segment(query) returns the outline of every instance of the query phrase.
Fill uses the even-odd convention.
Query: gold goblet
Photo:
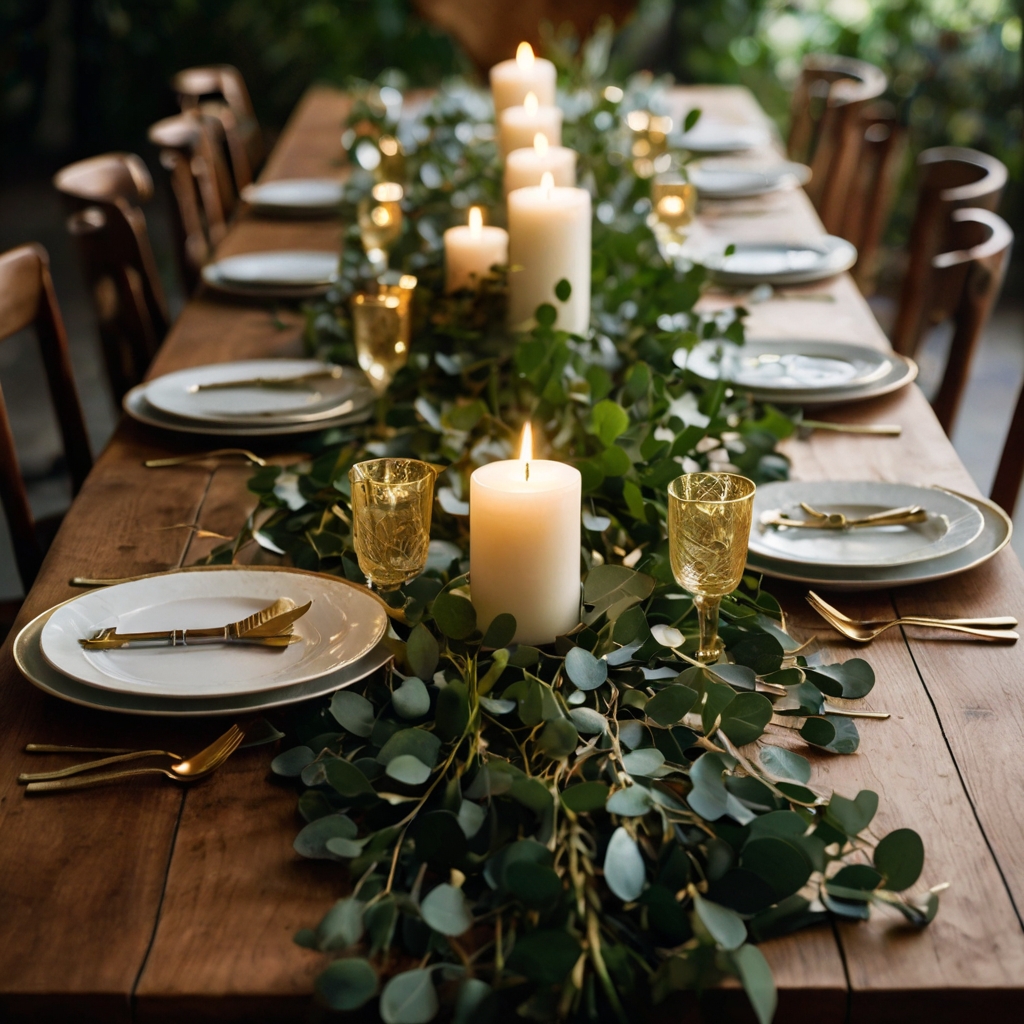
[[[401,236],[403,220],[401,203],[404,193],[402,186],[395,182],[381,182],[373,186],[370,195],[359,202],[357,216],[362,244],[371,263],[378,272],[386,270],[389,250]]]
[[[382,592],[392,591],[421,574],[427,562],[434,484],[437,472],[433,466],[417,460],[397,458],[384,458],[357,463],[349,472],[353,521],[353,542],[359,566],[371,586]]]
[[[677,253],[687,236],[686,229],[694,219],[697,202],[697,191],[693,185],[676,176],[655,179],[651,186],[651,195],[654,232],[662,248],[671,255]]]
[[[396,294],[391,294],[385,289],[378,295],[356,294],[352,301],[353,331],[358,364],[363,369],[375,391],[382,395],[396,374],[408,361],[411,314],[410,301]]]
[[[738,586],[744,569],[751,523],[755,485],[751,480],[737,474],[708,472],[683,475],[671,482],[668,488],[668,534],[671,568],[676,582],[693,594],[698,616],[700,636],[696,658],[702,662],[717,659],[719,651],[717,632],[720,600]]]

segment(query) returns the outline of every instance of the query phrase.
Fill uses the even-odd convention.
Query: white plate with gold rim
[[[366,589],[339,578],[295,572],[276,572],[267,567],[212,567],[206,571],[173,572],[90,591],[58,608],[42,630],[41,649],[46,661],[60,673],[97,688],[142,696],[195,699],[250,694],[305,682],[344,668],[370,651],[384,635],[388,618],[382,603]],[[128,647],[112,650],[84,650],[78,641],[108,626],[127,632],[216,627],[240,620],[280,598],[290,598],[298,606],[312,601],[309,611],[293,627],[302,641],[282,649],[232,643],[186,647]]]
[[[720,284],[741,287],[752,287],[760,284],[781,285],[794,285],[826,279],[849,269],[857,261],[857,249],[850,243],[841,237],[828,235],[817,239],[805,241],[777,241],[739,242],[723,246],[721,252],[705,251],[699,260],[710,272],[714,280]]]
[[[337,215],[344,193],[344,184],[338,180],[325,178],[302,178],[298,179],[281,179],[247,185],[241,192],[241,198],[259,213],[280,216],[314,216]]]
[[[756,197],[779,191],[794,189],[807,184],[811,178],[811,169],[803,164],[788,161],[769,164],[755,165],[738,161],[705,160],[687,167],[687,178],[697,189],[699,197],[711,200],[721,200]]]

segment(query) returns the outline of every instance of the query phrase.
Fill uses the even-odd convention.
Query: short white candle
[[[572,187],[576,185],[576,152],[570,148],[559,146],[550,146],[544,133],[536,133],[531,147],[513,150],[506,157],[504,175],[504,190],[506,195],[515,189],[540,185],[544,172],[551,172],[555,186]]]
[[[518,330],[532,323],[536,307],[543,303],[553,304],[558,312],[556,327],[578,334],[586,334],[590,319],[591,244],[591,203],[589,191],[577,188],[554,187],[551,172],[545,172],[541,186],[518,189],[508,194],[509,247],[509,325]],[[571,292],[568,302],[557,301],[554,288],[561,279],[569,280]]]
[[[450,293],[463,289],[478,289],[481,278],[490,274],[492,266],[506,265],[508,261],[508,233],[500,227],[483,225],[480,207],[472,207],[469,214],[469,223],[447,229],[444,233],[446,272],[446,291]]]
[[[507,107],[522,105],[527,93],[533,92],[541,105],[555,106],[556,68],[551,61],[536,57],[529,43],[521,42],[517,49],[516,58],[498,63],[489,70],[496,120]]]
[[[498,140],[500,152],[504,156],[516,149],[532,147],[535,136],[539,133],[543,134],[551,146],[561,146],[562,112],[558,107],[547,105],[540,105],[535,94],[531,92],[525,98],[522,106],[507,107],[500,115]]]
[[[577,626],[580,616],[580,566],[581,474],[574,467],[555,461],[533,459],[527,424],[519,459],[491,463],[475,470],[470,479],[470,590],[479,628],[484,631],[498,614],[511,613],[517,621],[514,642],[535,645],[548,643]]]

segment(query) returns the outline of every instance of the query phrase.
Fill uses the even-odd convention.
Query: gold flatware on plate
[[[927,511],[919,505],[912,505],[882,511],[860,518],[850,518],[841,513],[826,513],[818,511],[802,501],[799,506],[812,518],[805,520],[795,520],[777,510],[768,511],[762,514],[760,521],[761,525],[786,528],[839,529],[861,528],[911,524],[926,521],[928,517]]]
[[[213,390],[224,390],[255,387],[275,389],[300,387],[310,382],[329,379],[340,379],[344,373],[343,367],[336,367],[288,377],[256,377],[227,381],[199,383],[191,385],[187,390],[191,393]]]
[[[146,460],[143,464],[146,468],[165,468],[213,458],[220,458],[232,456],[239,456],[257,466],[264,467],[269,463],[249,450],[237,448],[225,448],[210,451],[172,457]]]
[[[26,787],[26,792],[48,792],[72,789],[87,788],[123,779],[146,775],[162,775],[176,782],[194,782],[206,777],[226,762],[244,740],[246,732],[236,725],[206,748],[187,760],[183,760],[169,766],[169,770],[161,768],[139,768],[119,771],[94,773],[78,778],[67,778],[66,776],[110,763],[110,759],[80,765],[54,773],[42,773],[32,776]],[[145,752],[148,756],[167,752]],[[21,776],[20,781],[29,777]]]
[[[133,581],[137,577],[107,578],[97,578],[78,576],[71,578],[68,582],[70,586],[87,588],[111,586]]]
[[[311,601],[297,608],[292,600],[285,598],[277,601],[240,621],[220,627],[180,630],[158,631],[119,634],[114,626],[97,631],[93,637],[80,639],[79,643],[86,649],[118,649],[132,644],[149,643],[165,646],[173,646],[232,642],[253,643],[270,647],[285,647],[302,639],[292,634],[292,624],[309,611]]]
[[[835,630],[855,642],[864,643],[869,642],[885,631],[897,625],[912,625],[958,632],[988,640],[1007,642],[1014,642],[1020,638],[1012,629],[998,627],[1016,626],[1016,620],[1011,617],[994,617],[979,619],[942,619],[919,616],[904,616],[889,620],[854,620],[844,615],[812,591],[808,591],[807,601]]]

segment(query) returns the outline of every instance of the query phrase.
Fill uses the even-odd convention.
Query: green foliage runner
[[[901,828],[876,842],[869,831],[879,798],[868,790],[851,798],[814,791],[806,747],[838,755],[855,752],[860,739],[846,704],[871,692],[875,674],[860,658],[833,665],[788,635],[780,607],[751,577],[722,605],[724,654],[716,665],[697,664],[693,601],[671,579],[665,539],[666,485],[685,470],[731,467],[757,480],[783,478],[788,466],[774,444],[793,430],[794,418],[688,375],[672,358],[704,336],[742,337],[742,310],[708,318],[693,310],[704,280],[702,268],[679,269],[663,261],[648,224],[649,180],[631,160],[624,112],[657,103],[647,82],[623,91],[586,80],[602,57],[588,51],[567,101],[566,141],[581,153],[581,180],[595,194],[592,337],[573,337],[552,327],[565,282],[527,335],[510,339],[503,325],[503,282],[498,275],[477,294],[442,295],[441,232],[472,203],[499,206],[493,131],[478,95],[459,87],[446,92],[401,131],[406,155],[406,230],[391,263],[420,277],[414,351],[368,424],[323,434],[305,463],[260,469],[250,483],[261,503],[244,533],[213,556],[227,562],[251,541],[304,567],[362,579],[352,553],[347,470],[364,457],[412,456],[443,465],[428,571],[391,598],[393,664],[371,677],[362,693],[340,690],[328,705],[293,711],[288,729],[296,744],[273,760],[273,770],[300,785],[298,853],[345,864],[353,889],[295,941],[332,958],[316,984],[320,998],[337,1011],[375,1004],[385,1024],[422,1024],[442,1013],[463,1024],[503,1017],[646,1020],[652,1006],[677,989],[702,992],[729,974],[740,979],[761,1024],[775,1014],[775,984],[757,942],[836,917],[865,920],[872,905],[891,907],[919,926],[937,913],[937,890],[908,895],[921,875],[925,851],[916,832]],[[466,573],[468,477],[477,464],[508,456],[527,417],[551,445],[545,456],[571,461],[583,473],[584,613],[580,629],[544,649],[511,644],[516,622],[500,615],[483,634],[477,626]],[[348,239],[339,289],[308,314],[310,347],[339,361],[353,361],[346,301],[367,274],[356,237]],[[376,89],[366,88],[356,105],[346,139],[356,160],[371,166],[377,134],[396,130]],[[369,186],[358,173],[350,185],[352,204]]]

